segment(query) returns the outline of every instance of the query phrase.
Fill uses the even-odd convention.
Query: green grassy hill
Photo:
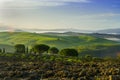
[[[34,33],[20,32],[16,32],[12,33],[6,32],[0,32],[0,44],[2,44],[1,46],[2,46],[6,48],[7,47],[3,46],[3,44],[7,45],[11,46],[10,45],[12,46],[16,44],[24,44],[30,46],[36,44],[46,44],[50,46],[58,47],[60,49],[70,47],[84,46],[100,44],[113,44],[117,42],[115,42],[104,39],[90,36],[86,35],[73,36],[67,35],[57,35],[41,34]],[[0,47],[0,49],[1,48],[3,47]]]
[[[14,52],[15,50],[14,51],[14,46],[5,44],[0,44],[0,48],[3,52],[4,47],[6,51],[7,52]]]

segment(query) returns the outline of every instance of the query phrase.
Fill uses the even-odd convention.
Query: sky
[[[96,30],[107,29],[116,28],[120,28],[120,0],[0,0],[0,26],[7,26],[22,29],[62,29],[68,29],[74,28],[72,29],[89,30]]]

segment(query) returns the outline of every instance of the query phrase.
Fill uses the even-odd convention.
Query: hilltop
[[[99,30],[96,32],[101,33],[114,34],[120,34],[120,28],[112,28],[114,29],[109,29]]]
[[[83,46],[84,44],[84,46],[97,44],[111,44],[116,43],[116,42],[108,40],[101,38],[91,36],[83,34],[74,35],[70,36],[72,35],[65,33],[67,34],[60,34],[52,35],[49,33],[42,33],[40,34],[36,33],[20,32],[0,32],[0,44],[12,45],[13,47],[16,44],[24,44],[30,46],[31,46],[35,44],[46,44],[50,46],[54,46],[59,48],[60,49],[71,47]]]

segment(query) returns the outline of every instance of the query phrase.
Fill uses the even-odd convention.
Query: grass
[[[10,53],[15,51],[13,46],[5,44],[0,44],[0,49],[4,50],[3,49],[4,47],[6,52],[10,52]]]
[[[71,47],[73,48],[79,46],[85,46],[97,44],[115,44],[116,42],[111,41],[104,39],[90,36],[86,35],[72,36],[69,35],[69,36],[62,35],[64,36],[57,35],[41,34],[34,33],[22,32],[15,32],[11,33],[7,32],[0,32],[0,44],[11,45],[14,46],[12,45],[19,44],[24,44],[30,46],[34,45],[35,44],[46,44],[52,47],[56,47],[60,49],[67,48],[71,48]],[[4,45],[0,45],[2,46]],[[5,48],[7,48],[6,46]]]

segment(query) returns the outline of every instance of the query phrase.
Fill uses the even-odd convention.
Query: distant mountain
[[[71,28],[65,29],[60,28],[62,29],[24,29],[24,31],[30,32],[43,33],[50,33],[48,32],[53,33],[61,33],[70,32],[83,33],[91,33],[92,31],[85,30],[75,29]]]
[[[15,32],[26,32],[39,33],[48,33],[53,34],[51,33],[56,34],[62,33],[65,34],[77,35],[81,33],[87,33],[85,34],[94,33],[107,34],[120,34],[120,28],[116,29],[107,29],[95,31],[89,30],[84,30],[72,28],[67,28],[63,29],[65,28],[55,29],[20,29],[12,27],[0,25],[0,32],[4,32],[2,31],[6,32],[10,32],[8,31]]]
[[[96,31],[98,33],[102,33],[115,34],[120,34],[120,28],[116,28],[118,29],[108,29]]]

